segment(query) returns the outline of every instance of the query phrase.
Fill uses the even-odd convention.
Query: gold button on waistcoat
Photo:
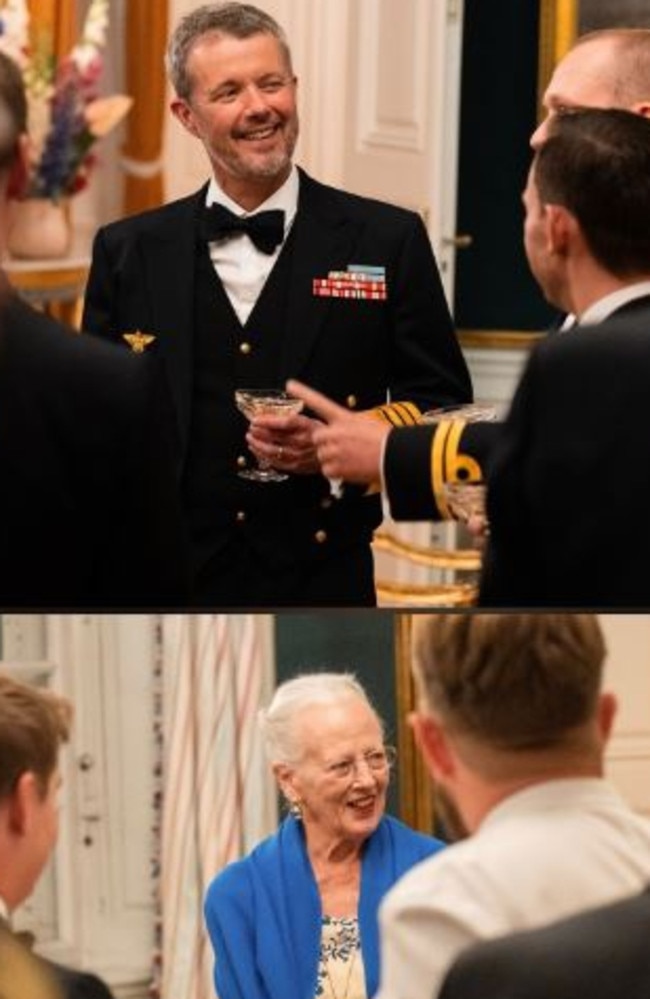
[[[237,523],[241,523],[245,522],[246,518],[246,513],[243,511],[237,511],[236,517]]]
[[[237,459],[237,467],[241,469],[246,468],[247,466],[247,461],[246,457],[242,456],[238,456]]]
[[[352,394],[347,397],[346,402],[348,408],[353,409],[357,407],[358,401],[355,395]]]
[[[242,342],[239,347],[240,353],[244,355],[247,355],[251,353],[252,347],[250,343],[246,342]]]
[[[324,530],[318,530],[314,536],[315,541],[319,544],[324,544],[327,540],[327,532]]]

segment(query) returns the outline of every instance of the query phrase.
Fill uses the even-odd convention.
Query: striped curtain
[[[170,615],[162,618],[162,807],[160,869],[161,961],[160,978],[162,999],[214,999],[212,975],[213,956],[204,928],[202,909],[203,895],[212,877],[227,864],[247,852],[277,825],[276,796],[255,723],[258,709],[267,702],[273,682],[271,619],[258,615]]]

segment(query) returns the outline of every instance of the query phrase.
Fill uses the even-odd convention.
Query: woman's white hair
[[[338,703],[353,699],[362,701],[375,714],[383,732],[383,724],[360,683],[352,673],[319,672],[301,675],[286,681],[277,688],[269,706],[259,712],[258,716],[267,757],[272,764],[279,763],[294,765],[300,761],[302,749],[298,742],[295,722],[302,711],[315,705]]]

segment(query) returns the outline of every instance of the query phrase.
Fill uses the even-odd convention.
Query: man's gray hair
[[[268,709],[260,711],[259,718],[267,757],[271,763],[283,763],[294,765],[302,758],[302,749],[296,737],[296,722],[303,711],[316,705],[338,704],[353,700],[360,700],[375,714],[383,732],[383,725],[362,686],[352,673],[321,672],[305,674],[284,682],[277,688]]]
[[[171,37],[167,49],[165,60],[166,69],[170,80],[178,97],[189,101],[192,89],[192,82],[187,70],[188,56],[195,43],[205,35],[220,34],[242,39],[265,33],[275,38],[283,51],[290,72],[292,68],[291,54],[285,33],[278,23],[268,14],[252,5],[238,2],[208,3],[182,17]]]

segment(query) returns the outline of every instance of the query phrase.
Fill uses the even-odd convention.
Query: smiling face
[[[242,39],[213,32],[200,38],[190,50],[187,61],[188,74],[192,82],[191,96],[187,101],[177,98],[172,102],[172,111],[190,133],[201,140],[209,156],[217,182],[230,197],[247,210],[254,208],[281,186],[288,176],[298,133],[298,120],[296,104],[296,81],[285,53],[277,40],[269,34],[258,34]]]
[[[383,737],[380,724],[375,714],[362,700],[353,697],[334,704],[319,704],[302,710],[296,725],[296,740],[302,751],[301,761],[296,766],[278,765],[276,773],[286,797],[292,801],[300,801],[304,826],[309,843],[328,849],[347,844],[359,847],[376,828],[384,812],[390,767],[374,769],[366,762],[368,754],[383,751]],[[346,776],[344,763],[355,762]]]

